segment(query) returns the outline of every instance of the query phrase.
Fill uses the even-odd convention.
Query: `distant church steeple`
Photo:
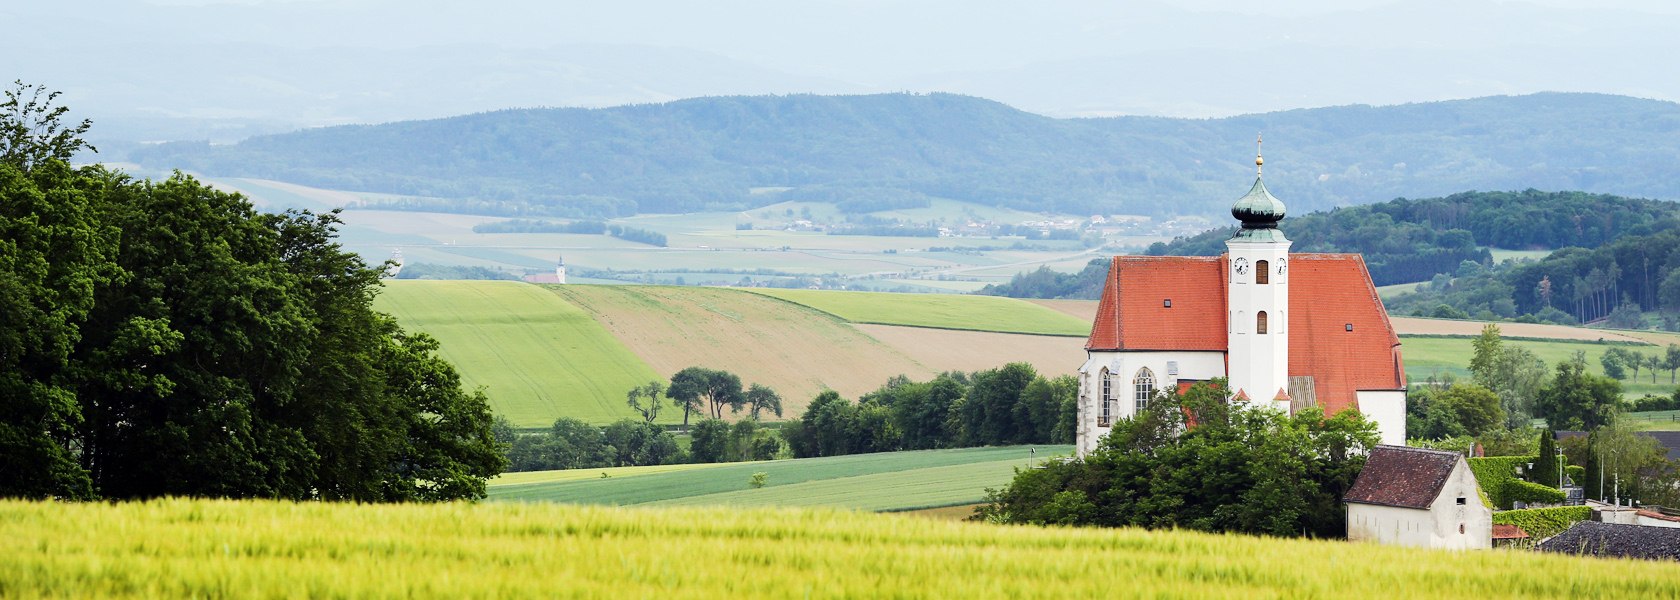
[[[1284,204],[1266,190],[1262,177],[1263,161],[1257,137],[1256,179],[1251,189],[1234,203],[1230,213],[1241,223],[1241,228],[1227,241],[1229,314],[1228,337],[1229,385],[1232,392],[1257,403],[1274,402],[1275,406],[1287,412],[1290,408],[1287,391],[1289,366],[1288,314],[1289,306],[1287,266],[1291,243],[1277,227],[1286,214]]]
[[[555,271],[558,284],[567,284],[567,278],[566,267],[563,260],[563,256],[559,256]]]

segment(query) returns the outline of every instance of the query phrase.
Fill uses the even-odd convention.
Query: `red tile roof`
[[[1494,524],[1492,527],[1492,539],[1500,540],[1509,539],[1525,539],[1529,537],[1527,533],[1517,525]]]
[[[1404,372],[1399,347],[1400,341],[1376,292],[1362,258],[1355,254],[1290,254],[1289,375],[1313,377],[1319,406],[1329,415],[1351,407],[1357,408],[1356,394],[1357,390],[1395,390],[1404,388]]]
[[[1225,351],[1227,347],[1227,304],[1223,257],[1179,257],[1115,256],[1112,262],[1091,335],[1086,346],[1088,350],[1158,350]]]
[[[1299,254],[1290,254],[1289,375],[1313,377],[1318,403],[1329,415],[1357,405],[1357,390],[1402,390],[1404,381],[1398,338],[1379,299],[1361,257],[1353,254]],[[1166,257],[1116,256],[1113,260],[1086,349],[1094,351],[1228,351],[1225,257]]]
[[[1363,468],[1344,497],[1344,502],[1381,505],[1420,509],[1427,509],[1441,493],[1442,489],[1460,457],[1458,453],[1397,446],[1378,445],[1369,455]]]

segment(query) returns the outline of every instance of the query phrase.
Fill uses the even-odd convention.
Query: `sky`
[[[1060,117],[1131,115],[1208,117],[1355,103],[1390,104],[1545,91],[1601,92],[1667,100],[1680,100],[1680,82],[1668,60],[1680,46],[1680,3],[1655,1],[1315,0],[1293,2],[1056,0],[1009,2],[977,0],[616,0],[611,2],[383,0],[169,0],[36,2],[0,0],[0,19],[21,24],[0,41],[0,73],[65,91],[64,101],[94,116],[109,135],[134,139],[208,139],[228,142],[252,134],[313,126],[439,117],[515,107],[616,105],[712,95],[794,93],[955,92],[994,99],[1031,112]]]

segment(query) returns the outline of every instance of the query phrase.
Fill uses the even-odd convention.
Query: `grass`
[[[852,322],[950,329],[1086,337],[1091,329],[1089,321],[1019,299],[987,296],[917,295],[868,292],[840,292],[809,290],[754,289],[759,293],[810,307]]]
[[[824,509],[638,509],[538,504],[359,504],[169,499],[149,502],[68,504],[0,500],[0,595],[20,597],[182,598],[197,597],[402,598],[612,597],[1020,598],[1129,596],[1167,598],[1667,598],[1680,596],[1680,579],[1668,562],[1596,559],[1523,552],[1446,552],[1338,542],[1158,531],[997,526]]]
[[[986,487],[1001,487],[1013,477],[1013,470],[1057,454],[1072,453],[1072,446],[1033,446],[1002,447],[901,452],[727,464],[715,467],[620,478],[588,478],[512,484],[495,483],[488,489],[491,500],[545,501],[593,504],[699,504],[817,506],[836,506],[873,510],[892,510],[978,502],[983,499]],[[750,489],[747,481],[756,472],[768,473],[768,484],[762,489]]]
[[[634,415],[624,401],[626,390],[661,377],[584,311],[535,285],[501,281],[386,281],[386,290],[376,300],[376,308],[394,314],[406,329],[426,332],[441,341],[443,357],[455,365],[467,387],[484,386],[494,410],[518,427],[546,427],[562,415],[600,424]]]
[[[1408,377],[1414,382],[1421,382],[1433,374],[1451,373],[1462,378],[1469,378],[1468,365],[1473,355],[1472,339],[1467,337],[1402,336],[1402,350]],[[1571,359],[1575,351],[1585,352],[1588,372],[1599,375],[1604,374],[1599,358],[1610,347],[1622,347],[1646,354],[1661,352],[1663,348],[1655,346],[1612,345],[1583,341],[1507,339],[1503,343],[1530,350],[1547,363],[1549,376],[1557,363]],[[1660,372],[1653,384],[1647,370],[1642,369],[1636,381],[1634,377],[1621,381],[1625,397],[1638,397],[1646,394],[1667,395],[1674,393],[1675,385],[1668,383],[1668,373]]]
[[[1667,411],[1652,411],[1623,413],[1622,417],[1627,419],[1635,429],[1649,431],[1671,431],[1680,430],[1680,410],[1671,410]]]
[[[520,485],[527,484],[585,480],[648,475],[717,467],[728,463],[685,463],[681,464],[603,468],[515,472],[505,473],[488,481],[490,486]]]

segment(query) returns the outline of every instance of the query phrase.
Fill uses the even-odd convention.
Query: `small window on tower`
[[[1269,284],[1269,263],[1265,260],[1260,260],[1255,263],[1255,284]]]
[[[1457,505],[1467,505],[1467,497],[1457,497],[1456,500]]]
[[[1172,300],[1170,299],[1164,299],[1163,302],[1163,307],[1166,308],[1171,308],[1172,306]]]
[[[1268,329],[1268,314],[1264,311],[1257,312],[1256,325],[1256,334],[1266,334]]]

